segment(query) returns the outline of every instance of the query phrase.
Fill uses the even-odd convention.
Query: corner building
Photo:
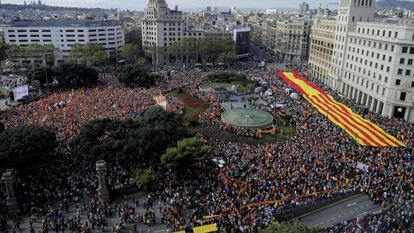
[[[342,0],[339,9],[335,29],[335,41],[331,63],[331,67],[327,84],[333,89],[353,100],[363,107],[368,109],[385,117],[392,117],[404,119],[409,122],[414,122],[414,70],[413,66],[414,52],[414,26],[412,21],[400,19],[375,18],[375,0]]]

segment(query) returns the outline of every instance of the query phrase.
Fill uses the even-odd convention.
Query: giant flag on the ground
[[[310,103],[322,114],[326,116],[335,124],[343,129],[360,144],[365,146],[380,147],[401,147],[406,146],[401,142],[394,137],[386,133],[383,129],[367,120],[355,113],[348,107],[334,100],[334,98],[326,93],[316,85],[302,78],[300,74],[296,72],[279,72],[278,76],[297,91],[301,93],[306,100]]]

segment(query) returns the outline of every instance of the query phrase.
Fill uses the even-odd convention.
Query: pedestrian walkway
[[[92,226],[91,232],[114,232],[114,230],[119,233],[124,232],[140,232],[144,233],[149,232],[155,233],[156,232],[161,233],[165,232],[166,233],[170,232],[166,224],[162,224],[162,215],[160,212],[160,202],[156,200],[150,210],[155,212],[156,224],[149,225],[140,223],[136,221],[129,221],[125,223],[121,221],[121,217],[117,210],[114,209],[110,217],[105,218],[105,226],[103,229],[97,226],[93,226],[87,217],[86,212],[80,212],[76,208],[74,204],[71,204],[68,211],[61,211],[62,215],[66,223],[69,218],[76,218],[80,215],[80,222],[83,224],[87,222],[88,226]],[[31,216],[24,216],[19,218],[19,228],[15,227],[14,221],[8,220],[9,232],[31,232],[31,225],[33,229],[32,232],[42,232],[43,227],[43,223],[48,216],[29,217]],[[141,214],[145,213],[146,209],[143,203],[145,202],[147,198],[144,193],[140,193],[133,196],[128,197],[128,206],[135,209],[135,214]],[[52,229],[49,229],[49,232],[60,232],[64,233],[71,231],[67,227],[63,229],[55,229],[52,221]],[[60,210],[60,207],[56,204],[53,208],[53,210]],[[139,205],[136,204],[138,200]]]

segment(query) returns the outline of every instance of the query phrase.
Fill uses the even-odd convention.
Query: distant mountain
[[[383,0],[377,2],[377,5],[382,8],[405,8],[410,10],[414,10],[414,1],[404,0]]]
[[[1,4],[1,10],[15,10],[15,11],[27,9],[49,10],[76,10],[80,11],[97,10],[105,10],[107,9],[99,8],[90,8],[70,7],[53,6],[45,5],[30,5],[8,4]]]

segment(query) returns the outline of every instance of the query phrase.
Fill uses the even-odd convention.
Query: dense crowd
[[[224,160],[226,166],[215,173],[207,172],[196,182],[187,181],[184,185],[168,185],[160,197],[167,203],[173,203],[171,218],[177,230],[187,224],[194,225],[206,224],[204,216],[210,216],[222,226],[221,231],[230,232],[236,229],[240,232],[255,232],[260,228],[276,221],[275,216],[282,211],[302,206],[345,193],[366,192],[374,202],[381,206],[382,210],[378,213],[370,214],[336,225],[325,230],[332,232],[411,232],[414,227],[414,210],[413,160],[414,126],[401,120],[382,118],[371,113],[363,116],[382,127],[387,131],[406,143],[407,148],[369,148],[358,145],[343,131],[317,112],[314,108],[302,99],[292,99],[285,91],[286,85],[275,77],[272,71],[260,75],[267,78],[280,101],[286,105],[282,110],[283,113],[291,114],[298,131],[295,137],[287,142],[264,145],[251,145],[240,143],[225,143],[219,140],[210,139],[213,158]],[[201,116],[201,121],[208,124],[219,124],[219,114],[222,109],[214,96],[194,91],[197,96],[209,103],[210,109]],[[362,171],[356,167],[358,161],[369,165],[369,172]],[[347,105],[356,109],[356,105],[346,100]],[[193,209],[194,213],[188,213],[187,209]]]
[[[9,127],[15,127],[26,124],[33,125],[37,125],[52,129],[56,132],[58,137],[65,140],[73,137],[77,132],[81,126],[92,120],[105,118],[116,119],[122,119],[139,115],[145,108],[155,104],[153,97],[159,92],[159,89],[138,89],[138,90],[108,85],[103,86],[90,89],[82,89],[55,93],[44,99],[24,105],[18,107],[14,110],[8,112],[2,116],[3,122]],[[114,79],[114,74],[108,73],[102,78]]]
[[[329,232],[412,232],[414,228],[414,168],[413,163],[414,125],[395,119],[386,119],[370,113],[364,116],[404,142],[408,146],[404,148],[369,148],[358,145],[342,130],[316,111],[312,106],[302,99],[293,99],[285,92],[286,84],[276,77],[274,70],[258,70],[247,64],[241,68],[250,78],[260,77],[268,82],[279,102],[285,104],[280,113],[291,115],[296,128],[296,135],[286,142],[256,145],[223,141],[216,138],[207,138],[210,149],[210,159],[225,161],[220,168],[213,161],[197,171],[195,180],[179,180],[167,172],[163,176],[156,192],[148,197],[145,206],[146,211],[140,213],[134,209],[141,203],[132,204],[127,201],[110,204],[103,204],[96,200],[97,179],[94,165],[72,155],[68,146],[63,144],[59,148],[59,155],[53,165],[41,169],[41,175],[25,178],[20,185],[24,197],[23,208],[29,212],[34,220],[40,215],[46,215],[43,221],[43,230],[86,232],[106,226],[106,218],[117,214],[121,221],[112,227],[114,233],[126,223],[140,223],[144,224],[165,223],[175,231],[212,222],[217,222],[222,232],[254,232],[276,221],[276,216],[284,211],[331,198],[343,193],[364,192],[381,207],[381,211],[350,220],[325,229]],[[154,97],[162,93],[186,86],[190,95],[200,98],[208,104],[208,110],[200,115],[200,122],[205,126],[216,126],[243,135],[255,136],[252,132],[226,126],[221,122],[220,115],[223,110],[219,101],[213,94],[199,91],[197,86],[207,79],[204,73],[185,71],[172,74],[155,87],[148,89],[129,89],[118,86],[109,81],[103,86],[92,89],[84,89],[58,93],[3,114],[2,120],[9,128],[25,124],[34,124],[54,129],[63,142],[77,134],[80,126],[94,119],[104,118],[121,119],[135,116],[148,107],[155,104]],[[127,160],[108,165],[108,183],[111,188],[118,189],[127,186],[132,170]],[[168,97],[176,112],[182,112],[184,105],[176,98]],[[76,211],[74,216],[62,218],[62,214],[73,204]],[[157,219],[154,212],[154,203],[158,198],[162,220]],[[356,110],[356,104],[331,93],[338,99]],[[356,168],[357,161],[368,165],[369,172]],[[103,79],[115,80],[113,73],[104,74]]]
[[[5,87],[9,89],[13,89],[13,88],[27,84],[27,78],[22,76],[17,76],[13,75],[5,76],[1,75],[0,78],[0,85],[1,87]]]

